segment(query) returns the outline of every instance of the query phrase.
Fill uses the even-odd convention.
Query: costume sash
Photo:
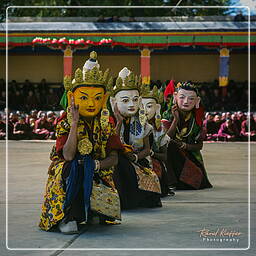
[[[70,173],[67,179],[66,180],[66,197],[64,205],[64,209],[65,208],[69,207],[77,195],[82,184],[83,183],[84,202],[85,216],[87,222],[88,210],[90,207],[90,198],[92,190],[92,184],[94,172],[94,168],[95,168],[93,159],[88,155],[83,156],[79,155],[77,155],[73,161],[72,159]],[[83,172],[79,172],[78,165],[78,160],[82,160],[83,162]]]

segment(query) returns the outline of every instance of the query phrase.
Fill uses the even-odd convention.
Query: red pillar
[[[64,67],[64,77],[68,75],[69,76],[73,75],[72,74],[72,64],[73,56],[73,52],[70,46],[69,47],[68,45],[64,51],[64,58],[63,62],[64,64],[63,69]]]
[[[141,69],[142,83],[145,84],[150,84],[150,55],[151,51],[147,48],[143,48],[145,49],[141,50],[141,59],[140,57],[141,63]]]

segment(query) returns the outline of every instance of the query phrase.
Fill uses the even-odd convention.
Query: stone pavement
[[[0,203],[0,234],[1,238],[0,251],[0,256],[11,255],[61,256],[76,255],[102,256],[111,255],[147,255],[151,256],[178,255],[192,256],[231,255],[242,255],[247,256],[256,254],[255,204],[255,174],[256,144],[251,144],[251,168],[251,202],[250,206],[251,212],[251,249],[245,250],[248,246],[248,143],[205,143],[203,153],[208,176],[215,188],[197,191],[178,191],[174,197],[163,198],[163,208],[153,209],[140,209],[127,211],[122,214],[123,221],[121,225],[103,227],[98,225],[83,228],[81,234],[68,236],[55,232],[46,232],[39,230],[38,225],[41,204],[43,199],[43,193],[47,177],[47,169],[49,165],[49,153],[53,142],[45,141],[10,141],[8,145],[8,242],[9,251],[5,248],[6,230],[5,197],[6,193],[5,182],[5,141],[0,141],[1,185],[0,190],[1,194]],[[205,228],[213,232],[218,232],[216,236],[200,237],[200,230]],[[232,237],[224,236],[223,230],[241,232]],[[80,249],[92,249],[84,252]],[[117,250],[109,250],[114,247]],[[124,250],[128,248],[133,250]],[[153,250],[157,248],[161,250]]]

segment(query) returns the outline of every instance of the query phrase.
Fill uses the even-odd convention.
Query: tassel
[[[103,108],[101,112],[100,121],[101,127],[104,129],[106,129],[109,123],[109,119],[110,113],[108,109],[107,108]]]
[[[155,123],[157,130],[159,130],[161,126],[161,115],[159,114],[158,113],[155,117]]]
[[[142,126],[144,126],[146,124],[147,118],[145,112],[145,110],[144,109],[140,109],[139,112],[139,120]]]

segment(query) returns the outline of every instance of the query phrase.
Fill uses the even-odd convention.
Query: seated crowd
[[[55,134],[54,130],[61,111],[61,107],[59,103],[63,90],[61,87],[56,84],[47,83],[43,78],[40,83],[31,83],[27,78],[24,83],[18,83],[13,79],[9,84],[8,96],[9,118],[8,127],[9,135],[9,139],[55,139]],[[200,97],[206,111],[208,111],[205,116],[204,124],[205,136],[204,140],[211,141],[246,141],[248,138],[248,122],[250,122],[251,134],[251,140],[255,140],[256,134],[256,116],[251,114],[249,121],[246,116],[248,97],[248,90],[242,88],[246,88],[246,82],[243,84],[235,84],[234,81],[230,81],[226,95],[222,95],[222,91],[217,85],[217,80],[210,84],[204,83],[200,85]],[[0,100],[0,123],[0,139],[5,139],[6,127],[5,123],[6,115],[3,109],[6,107],[5,96],[5,83],[4,79],[0,79],[0,87],[1,91]],[[253,83],[251,86],[251,110],[255,112],[255,105],[256,99],[254,99],[256,93],[254,93],[256,87]],[[151,86],[156,85],[163,92],[170,80],[164,82],[158,81],[151,81]],[[168,102],[164,102],[162,110],[163,112],[168,108]]]
[[[29,113],[31,114],[26,114],[23,112],[18,111],[9,113],[8,124],[8,139],[18,140],[41,139],[56,139],[55,130],[56,126],[59,116],[57,113],[62,114],[62,112],[57,112],[49,111],[45,112],[41,111],[33,110]],[[6,114],[2,113],[0,116],[0,139],[6,139]]]
[[[203,125],[205,133],[204,141],[248,141],[248,122],[250,122],[251,138],[252,141],[256,141],[256,114],[251,114],[249,120],[246,112],[237,111],[239,112],[207,112],[205,115],[205,119]],[[62,115],[63,111],[42,111],[32,110],[29,114],[19,111],[9,113],[8,130],[9,139],[19,140],[30,139],[56,139],[55,132],[55,128],[59,118]],[[6,116],[4,112],[0,116],[0,139],[5,139],[6,133]]]
[[[214,112],[210,113],[206,113],[205,118],[203,125],[205,132],[205,140],[210,141],[247,141],[249,134],[249,122],[250,124],[250,137],[252,141],[256,141],[256,114],[250,114],[249,119],[245,112],[238,111],[233,113],[227,112],[220,113]]]
[[[23,82],[16,82],[16,80],[12,80],[8,85],[8,107],[10,111],[18,111],[16,110],[22,111],[29,112],[34,109],[48,110],[49,109],[54,111],[61,110],[61,106],[59,104],[59,99],[63,93],[63,89],[61,88],[61,84],[57,83],[48,83],[44,78],[38,83],[32,83],[27,79]],[[5,97],[6,99],[5,83],[4,79],[0,79],[0,110],[3,110],[6,106]]]
[[[9,98],[8,106],[11,111],[17,110],[29,112],[33,109],[60,111],[62,107],[58,104],[63,93],[63,89],[61,83],[52,83],[48,82],[44,79],[37,83],[33,83],[26,79],[23,83],[19,83],[13,80],[8,84],[8,100]],[[244,112],[248,111],[248,86],[247,81],[242,82],[235,82],[230,80],[225,95],[222,90],[218,85],[218,81],[216,80],[210,83],[200,83],[199,86],[200,97],[206,111],[211,112],[217,111],[222,112],[242,111]],[[5,88],[5,83],[4,79],[0,79],[0,111],[4,109],[6,105],[5,100],[6,95]],[[256,111],[256,84],[252,82],[250,86],[251,106],[251,111]],[[163,92],[171,80],[162,81],[158,80],[154,81],[152,80],[150,85],[152,89],[155,84]]]

